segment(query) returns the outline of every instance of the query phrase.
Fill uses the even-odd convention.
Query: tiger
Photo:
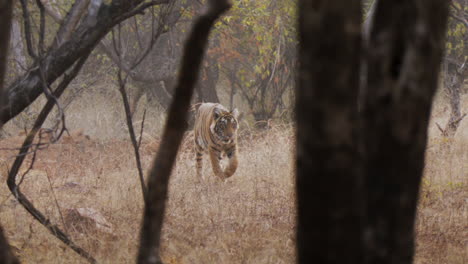
[[[227,110],[224,106],[218,103],[200,103],[195,106],[196,110],[194,128],[194,135],[196,158],[196,173],[199,180],[202,176],[203,154],[208,152],[214,174],[222,180],[229,178],[234,174],[238,167],[237,146],[237,135],[239,111],[235,109],[231,111]],[[220,165],[221,158],[224,153],[230,161],[224,171],[223,171]]]

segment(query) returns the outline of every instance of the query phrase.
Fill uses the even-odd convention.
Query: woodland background
[[[80,10],[79,4],[89,6],[86,12],[92,12],[92,1],[43,0],[39,1],[14,1],[6,89],[13,90],[33,72],[37,59],[46,55],[45,63],[70,53],[88,57],[77,76],[72,80],[60,100],[60,110],[54,109],[41,130],[37,154],[26,156],[26,163],[20,171],[21,189],[47,217],[67,232],[73,240],[102,263],[127,263],[133,261],[137,250],[141,214],[144,205],[132,142],[128,138],[129,132],[134,134],[140,148],[141,166],[146,172],[159,145],[164,122],[173,94],[183,46],[194,19],[202,10],[203,4],[198,1],[174,1],[169,4],[154,4],[117,25],[91,50],[78,48],[91,44],[93,37],[83,33],[71,47],[59,48],[61,43],[86,30],[78,20],[67,28],[59,27],[69,10]],[[294,153],[295,129],[293,122],[294,94],[297,70],[296,0],[233,1],[233,6],[214,26],[192,103],[204,101],[219,102],[230,108],[237,107],[244,113],[239,133],[240,166],[234,177],[223,183],[211,175],[210,166],[205,166],[205,179],[201,182],[195,178],[192,134],[187,132],[170,183],[170,193],[162,240],[162,259],[168,263],[293,263],[295,259]],[[416,263],[465,263],[468,259],[467,206],[468,180],[468,123],[464,118],[468,110],[468,86],[465,80],[468,70],[468,4],[466,0],[452,0],[446,44],[439,86],[432,110],[423,182],[417,216]],[[56,239],[26,212],[11,195],[6,184],[0,184],[0,222],[13,249],[23,263],[80,263],[85,261]],[[31,105],[32,98],[21,99],[16,112],[2,109],[0,115],[3,126],[0,144],[0,161],[3,183],[18,150],[48,97],[41,94]],[[364,1],[364,17],[371,11],[372,1]],[[129,131],[126,117],[131,117],[135,131]],[[122,90],[128,99],[127,110],[122,102]],[[50,68],[60,69],[63,65],[51,63]]]

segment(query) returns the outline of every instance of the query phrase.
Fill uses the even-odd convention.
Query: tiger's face
[[[215,109],[213,116],[213,122],[210,128],[212,133],[216,138],[218,140],[224,144],[229,144],[233,143],[236,137],[238,127],[238,123],[237,119],[239,114],[237,108],[232,111],[224,111],[220,109]]]

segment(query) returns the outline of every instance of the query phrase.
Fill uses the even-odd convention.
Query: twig
[[[450,125],[454,125],[462,121],[467,114],[468,113],[465,113],[458,118],[457,119],[450,122]]]
[[[55,204],[59,213],[60,217],[66,233],[68,233],[67,226],[65,223],[63,215],[55,193],[53,189],[52,183],[50,177],[48,173],[50,171],[46,171],[46,176],[49,184],[50,190],[54,199]]]
[[[436,125],[442,134],[442,135],[446,135],[446,131],[443,129],[442,128],[436,121]]]
[[[218,17],[224,12],[230,8],[230,3],[226,0],[210,0],[208,3],[208,11],[197,19],[185,45],[180,73],[172,102],[170,106],[164,131],[162,136],[162,140],[155,158],[149,175],[147,201],[145,208],[141,233],[140,244],[137,262],[141,264],[146,263],[162,263],[159,256],[159,251],[163,218],[165,211],[165,204],[167,196],[169,179],[175,160],[180,145],[187,125],[187,117],[191,99],[193,94],[201,63],[208,40],[208,36],[212,26]]]
[[[138,14],[142,14],[145,9],[151,6],[158,5],[166,4],[170,3],[170,0],[153,0],[142,4],[136,8],[122,15],[122,21],[128,18]],[[173,2],[175,2],[174,0]]]
[[[458,15],[453,12],[450,12],[450,16],[455,19],[462,23],[467,29],[468,27],[468,20]]]
[[[145,121],[146,113],[147,110],[145,109],[143,113],[142,121],[140,130],[140,134],[138,142],[138,149],[140,148],[142,140],[142,133],[143,135]]]
[[[39,222],[43,225],[56,237],[81,256],[91,263],[96,263],[96,260],[87,252],[78,246],[58,227],[52,224],[49,219],[38,210],[35,207],[20,190],[19,186],[16,183],[16,177],[21,166],[25,158],[25,153],[27,153],[35,136],[51,111],[56,104],[52,98],[48,98],[48,100],[37,118],[33,127],[26,138],[20,150],[19,154],[15,160],[8,175],[7,184],[11,192],[22,206]],[[85,56],[80,59],[71,71],[69,75],[65,75],[62,81],[54,92],[54,97],[56,98],[60,97],[68,85],[78,73],[89,55],[89,51]]]
[[[136,164],[138,172],[141,187],[142,191],[143,200],[146,204],[146,198],[147,188],[145,185],[144,175],[141,163],[141,158],[140,156],[138,143],[136,139],[132,119],[132,114],[130,110],[127,93],[125,88],[128,74],[122,79],[122,69],[118,66],[118,79],[119,91],[122,97],[124,106],[126,119],[126,123],[128,128],[130,138],[134,151]],[[120,44],[118,47],[114,35],[114,31],[112,31],[112,41],[114,50],[117,55],[119,62],[121,61],[121,53]],[[119,38],[119,45],[120,43],[120,23],[118,28]]]
[[[143,127],[144,121],[142,124],[139,140],[137,142],[135,131],[133,126],[132,117],[133,114],[129,105],[127,93],[125,88],[128,76],[131,76],[132,72],[147,56],[153,48],[156,41],[166,30],[164,27],[166,19],[174,6],[173,1],[171,4],[161,7],[163,9],[160,13],[158,26],[155,33],[154,24],[155,19],[153,9],[151,13],[152,17],[151,38],[149,44],[141,54],[136,57],[131,66],[124,67],[120,67],[120,65],[124,65],[121,54],[120,39],[121,41],[120,34],[121,31],[119,23],[118,32],[118,41],[119,39],[118,46],[115,38],[114,31],[112,31],[112,44],[117,58],[118,72],[118,80],[119,88],[123,101],[126,117],[126,121],[133,148],[134,148],[135,158],[137,168],[144,202],[146,198],[147,189],[145,185],[144,175],[142,167],[139,149],[142,139]],[[122,78],[122,68],[129,68],[124,78]],[[153,1],[147,4],[163,3],[165,1]],[[101,45],[105,48],[104,44]]]

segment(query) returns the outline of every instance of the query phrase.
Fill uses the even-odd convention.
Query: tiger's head
[[[219,108],[215,108],[213,114],[213,119],[212,123],[210,127],[211,132],[216,138],[218,140],[224,144],[230,144],[234,142],[236,138],[237,134],[238,124],[238,119],[239,113],[237,109],[231,111],[227,111]]]

